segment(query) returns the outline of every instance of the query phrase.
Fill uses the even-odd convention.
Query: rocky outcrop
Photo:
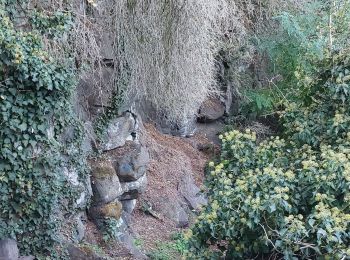
[[[122,194],[120,199],[123,200],[130,200],[137,199],[141,193],[142,194],[144,192],[147,186],[147,177],[145,173],[144,175],[137,180],[136,181],[128,182],[123,182],[122,185],[123,194]]]
[[[123,182],[132,182],[136,181],[145,175],[146,169],[150,159],[149,154],[146,148],[139,143],[127,141],[125,145],[122,149],[116,150],[110,153],[110,159],[119,178]]]
[[[143,100],[137,100],[136,108],[142,118],[145,122],[149,122],[155,125],[158,130],[162,133],[176,136],[187,137],[193,136],[196,131],[196,114],[186,116],[179,122],[170,122],[166,115],[160,111],[154,106],[150,102]]]

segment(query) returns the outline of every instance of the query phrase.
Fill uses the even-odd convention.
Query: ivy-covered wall
[[[26,18],[31,19],[31,27],[20,27],[20,23],[14,24],[15,11],[20,9],[15,8],[16,1],[0,0],[0,7],[0,187],[0,238],[10,237],[17,240],[23,253],[34,254],[39,258],[44,255],[57,255],[53,258],[62,257],[57,241],[62,241],[60,234],[61,225],[64,218],[69,218],[77,208],[76,201],[83,186],[73,186],[69,172],[73,170],[78,179],[83,178],[85,173],[84,162],[84,157],[80,151],[81,130],[79,122],[73,117],[70,100],[76,85],[76,81],[72,64],[58,62],[44,51],[41,33],[50,31],[53,37],[58,37],[67,27],[68,16],[61,13],[45,16],[41,16],[36,13]]]

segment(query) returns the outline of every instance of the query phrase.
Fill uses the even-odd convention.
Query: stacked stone
[[[103,226],[103,222],[107,218],[117,219],[119,228],[115,237],[121,238],[126,231],[128,215],[132,212],[136,205],[137,198],[145,191],[147,184],[146,168],[149,162],[149,154],[146,148],[140,142],[138,138],[138,132],[136,119],[131,113],[127,112],[121,117],[115,119],[110,122],[104,135],[98,148],[103,151],[102,156],[98,159],[91,161],[91,169],[92,203],[89,211],[89,215],[99,227]]]

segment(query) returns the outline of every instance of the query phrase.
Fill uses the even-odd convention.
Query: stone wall
[[[88,162],[91,170],[90,179],[83,182],[79,181],[73,168],[65,170],[71,182],[83,187],[81,195],[77,202],[80,209],[72,219],[73,225],[76,229],[76,235],[73,245],[84,240],[84,231],[86,227],[86,220],[90,218],[103,233],[107,228],[106,221],[111,219],[118,223],[118,228],[113,230],[115,239],[121,242],[130,241],[128,228],[130,216],[136,205],[137,200],[146,188],[147,184],[147,177],[146,172],[149,161],[149,153],[142,141],[142,119],[130,108],[122,108],[109,118],[101,133],[97,133],[96,124],[101,117],[105,115],[110,106],[114,94],[113,69],[105,67],[100,75],[93,75],[89,78],[81,81],[76,91],[75,106],[76,113],[83,123],[85,132],[85,137],[82,145],[83,151],[90,155]],[[75,255],[79,250],[73,250],[70,246],[71,252]]]

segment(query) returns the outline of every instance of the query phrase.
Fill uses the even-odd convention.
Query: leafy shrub
[[[322,69],[322,62],[330,57],[334,51],[338,51],[348,45],[349,33],[348,26],[350,18],[350,1],[338,1],[312,1],[302,5],[301,10],[293,8],[281,9],[279,11],[273,19],[274,23],[268,29],[258,34],[254,39],[255,45],[260,55],[268,57],[268,68],[263,68],[268,80],[263,81],[264,85],[253,89],[248,85],[246,89],[247,94],[243,93],[246,98],[243,103],[242,114],[262,115],[270,113],[280,106],[289,101],[293,101],[297,102],[304,94],[302,85],[300,84],[301,78],[311,80],[313,75],[319,73]]]
[[[256,143],[256,134],[248,130],[244,133],[232,131],[222,136],[222,150],[220,162],[215,165],[212,161],[209,165],[211,169],[207,179],[209,204],[198,218],[197,222],[187,235],[189,249],[188,258],[218,259],[219,256],[225,256],[230,259],[243,259],[272,255],[286,259],[315,258],[322,256],[331,259],[344,259],[350,256],[350,134],[349,130],[350,118],[350,62],[346,50],[332,54],[331,59],[325,59],[322,66],[322,72],[304,87],[306,95],[302,96],[299,104],[291,103],[280,115],[285,128],[282,137],[272,137],[260,143]]]
[[[241,105],[241,107],[240,112],[245,115],[248,116],[252,119],[254,119],[259,116],[262,116],[275,110],[275,96],[271,93],[270,89],[266,89],[262,88],[262,89],[253,90],[249,89],[243,93],[244,99]]]

